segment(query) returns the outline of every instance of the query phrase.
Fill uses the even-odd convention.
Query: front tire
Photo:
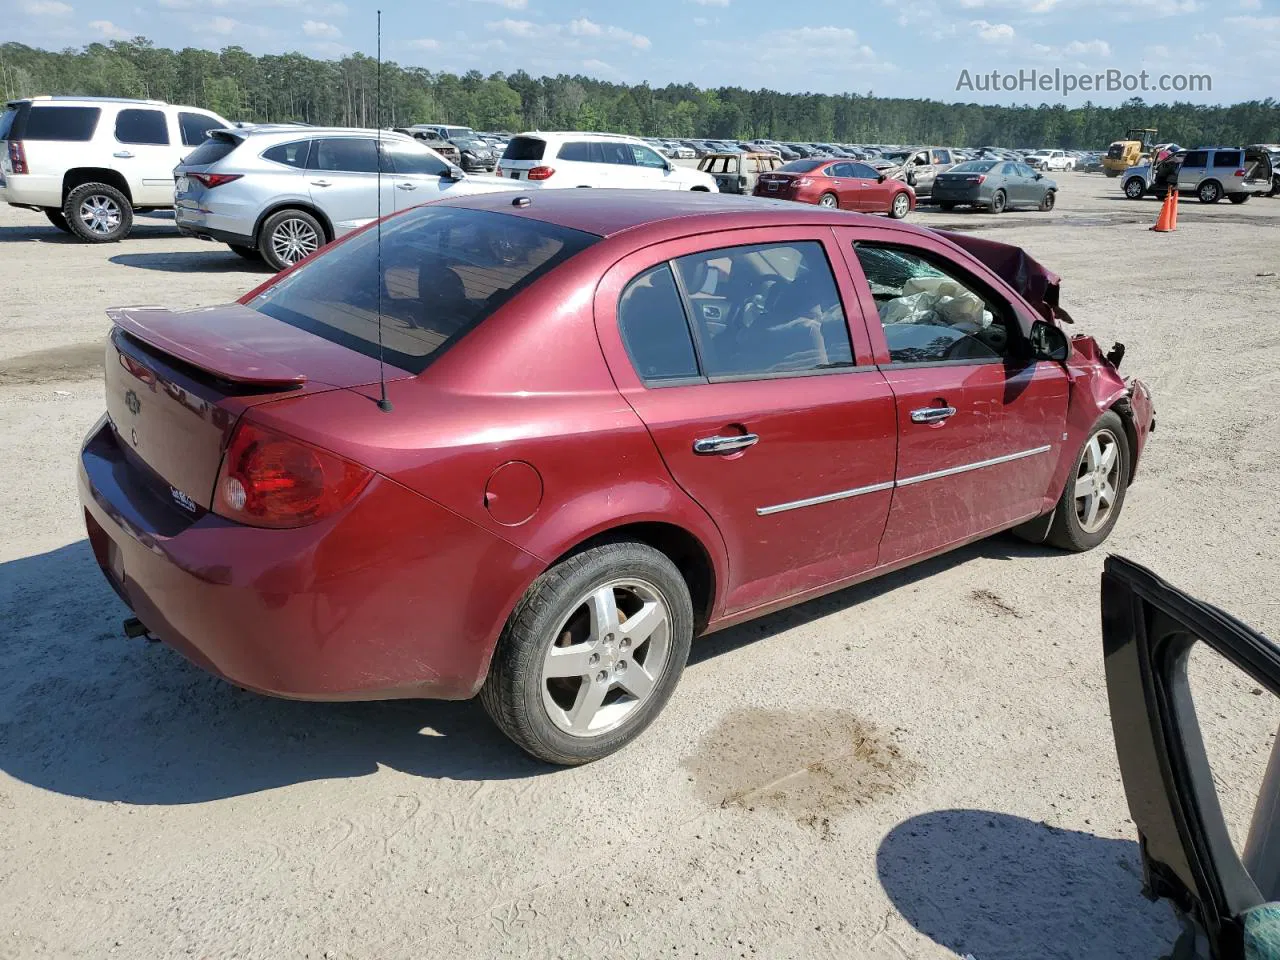
[[[910,210],[910,197],[904,192],[899,192],[894,197],[888,212],[891,219],[902,219],[907,215]]]
[[[1075,468],[1068,476],[1067,484],[1057,505],[1053,522],[1046,541],[1061,549],[1079,553],[1092,549],[1107,539],[1120,516],[1129,482],[1131,457],[1126,431],[1119,414],[1108,410],[1095,424],[1076,459]]]
[[[1048,190],[1042,198],[1038,208],[1041,212],[1049,212],[1054,209],[1056,202],[1056,191]]]
[[[1220,201],[1222,197],[1222,188],[1214,181],[1208,181],[1198,188],[1198,197],[1201,203],[1208,204],[1214,204]]]
[[[44,208],[44,213],[51,224],[60,231],[69,234],[73,233],[67,221],[65,216],[61,211],[51,208]]]
[[[285,270],[326,243],[323,230],[318,220],[306,211],[295,209],[285,209],[271,215],[264,223],[259,234],[258,249],[265,261],[276,271]]]
[[[64,203],[62,213],[73,235],[86,242],[93,243],[117,242],[129,234],[133,220],[133,210],[130,202],[120,190],[107,184],[95,182],[80,185],[70,191]]]
[[[485,710],[504,733],[527,753],[550,764],[577,765],[600,759],[622,748],[642,733],[664,707],[679,680],[687,660],[693,632],[693,607],[686,582],[668,556],[645,544],[618,541],[587,549],[553,566],[534,582],[512,613],[500,637],[480,697]]]
[[[1146,183],[1139,177],[1134,177],[1125,182],[1123,189],[1125,196],[1132,200],[1139,200],[1146,194]]]

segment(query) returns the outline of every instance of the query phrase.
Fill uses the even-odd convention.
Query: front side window
[[[448,171],[449,165],[426,149],[420,149],[406,143],[385,144],[385,150],[395,174],[410,175],[439,176]]]
[[[310,157],[310,169],[323,171],[361,173],[376,173],[378,169],[378,149],[375,140],[368,138],[332,138],[316,140]]]
[[[814,240],[724,248],[682,257],[674,261],[699,346],[704,376],[711,378],[745,378],[853,367],[852,350],[836,282],[821,243]]]
[[[167,119],[163,111],[147,109],[123,109],[117,115],[115,127],[115,139],[121,143],[144,145],[168,145],[170,141],[167,124]]]
[[[179,112],[178,117],[182,143],[187,146],[197,146],[204,142],[210,130],[223,128],[225,124],[218,119],[207,114],[184,112]]]
[[[248,305],[257,311],[373,358],[379,356],[379,302],[381,307],[381,335],[387,362],[416,375],[426,368],[438,352],[484,321],[517,293],[599,239],[595,235],[531,219],[492,212],[427,205],[386,221],[380,232],[366,231],[323,254],[258,295]]]
[[[624,142],[600,142],[592,144],[594,148],[599,151],[602,156],[602,162],[615,165],[635,166],[637,161],[633,146]]]
[[[684,306],[669,264],[663,263],[639,275],[628,285],[619,302],[618,321],[621,335],[633,365],[642,380],[648,383],[694,378],[700,375]]]
[[[976,285],[939,267],[917,253],[900,248],[858,243],[853,245],[875,301],[892,363],[972,362],[1000,360],[1011,355],[1014,325],[1009,308],[977,291]]]
[[[640,166],[654,168],[665,168],[666,162],[658,153],[647,147],[636,144],[631,146],[634,158],[634,163]]]

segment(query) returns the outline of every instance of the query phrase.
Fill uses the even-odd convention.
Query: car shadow
[[[523,755],[486,719],[478,702],[398,701],[363,703],[311,703],[279,700],[246,692],[202,672],[164,644],[125,640],[120,625],[129,612],[107,585],[85,539],[50,552],[0,564],[0,616],[6,628],[0,646],[0,769],[16,779],[63,795],[136,804],[184,804],[242,795],[306,781],[367,775],[385,765],[416,776],[474,780],[526,777],[555,771]]]
[[[1009,559],[1058,555],[1059,551],[1020,540],[1006,534],[984,540],[902,569],[695,640],[690,653],[689,664],[696,664],[858,605],[872,598],[924,580],[978,558]]]
[[[183,273],[220,273],[245,272],[266,274],[272,272],[263,262],[248,260],[225,248],[210,247],[208,251],[189,251],[134,253],[124,253],[109,258],[111,263],[140,269],[164,272]]]
[[[1141,896],[1142,874],[1138,843],[1058,828],[1007,814],[975,809],[929,811],[898,824],[882,841],[877,853],[877,870],[882,887],[898,911],[916,929],[947,949],[982,960],[1015,960],[1061,958],[1065,960],[1153,960],[1167,954],[1179,931],[1173,913],[1164,904],[1151,904]]]
[[[19,226],[0,226],[0,243],[35,242],[74,245],[86,245],[78,238],[49,225],[32,224]],[[132,240],[174,238],[180,237],[171,219],[167,222],[157,217],[158,223],[146,223],[136,220],[129,236],[119,243],[128,243]]]

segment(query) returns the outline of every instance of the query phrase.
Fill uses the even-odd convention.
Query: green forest
[[[14,43],[0,44],[0,92],[5,99],[40,94],[69,94],[148,98],[209,108],[234,121],[291,121],[344,126],[400,126],[422,121],[469,125],[481,130],[584,129],[669,137],[770,138],[785,140],[1023,147],[1101,148],[1131,127],[1158,127],[1162,139],[1187,144],[1274,142],[1280,140],[1280,101],[1270,98],[1224,106],[1184,103],[1148,104],[1137,98],[1114,107],[1049,105],[993,106],[855,94],[830,95],[728,87],[704,89],[683,83],[657,87],[611,83],[584,76],[534,77],[525,72],[458,75],[388,62],[382,65],[382,107],[378,108],[376,60],[358,53],[338,60],[320,60],[297,53],[256,56],[235,45],[218,52],[193,47],[175,51],[139,38],[53,52]]]

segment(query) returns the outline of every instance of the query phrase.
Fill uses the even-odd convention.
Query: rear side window
[[[1213,166],[1216,168],[1228,168],[1235,169],[1243,166],[1241,151],[1216,151],[1213,157]]]
[[[100,109],[95,107],[66,107],[32,106],[20,131],[15,131],[18,139],[31,140],[86,142],[92,139],[101,113]]]
[[[366,138],[333,138],[316,140],[311,156],[310,165],[312,169],[339,172],[376,173],[378,169],[378,155],[375,140]]]
[[[382,334],[387,362],[416,375],[427,367],[435,355],[484,321],[520,290],[599,240],[598,236],[531,219],[492,212],[425,205],[385,222],[380,233],[366,230],[305,265],[256,297],[248,305],[264,314],[371,357],[378,357],[378,307],[381,302]]]
[[[503,155],[503,160],[516,161],[528,161],[537,162],[543,159],[546,146],[546,142],[538,138],[526,137],[515,137],[508,143]]]
[[[1208,151],[1188,151],[1185,156],[1183,166],[1189,168],[1206,167],[1208,164]]]
[[[263,152],[262,157],[267,160],[300,169],[306,167],[311,144],[310,140],[303,140],[279,144]]]
[[[182,142],[184,145],[195,146],[202,144],[207,137],[210,130],[224,127],[223,122],[209,115],[186,112],[179,112],[178,118]]]
[[[190,166],[205,165],[216,163],[234,151],[240,144],[239,140],[223,136],[211,138],[205,141],[186,157],[183,163]]]
[[[821,243],[816,240],[725,248],[682,257],[674,262],[687,302],[700,353],[703,374],[712,379],[749,379],[853,367],[852,349],[836,282]]]
[[[618,313],[619,329],[632,363],[642,380],[652,382],[689,379],[699,377],[698,365],[684,307],[669,264],[663,263],[638,276],[628,285],[619,302]]]
[[[166,116],[162,111],[146,109],[123,109],[117,114],[115,126],[115,137],[118,142],[123,143],[143,145],[166,145],[170,143]]]

